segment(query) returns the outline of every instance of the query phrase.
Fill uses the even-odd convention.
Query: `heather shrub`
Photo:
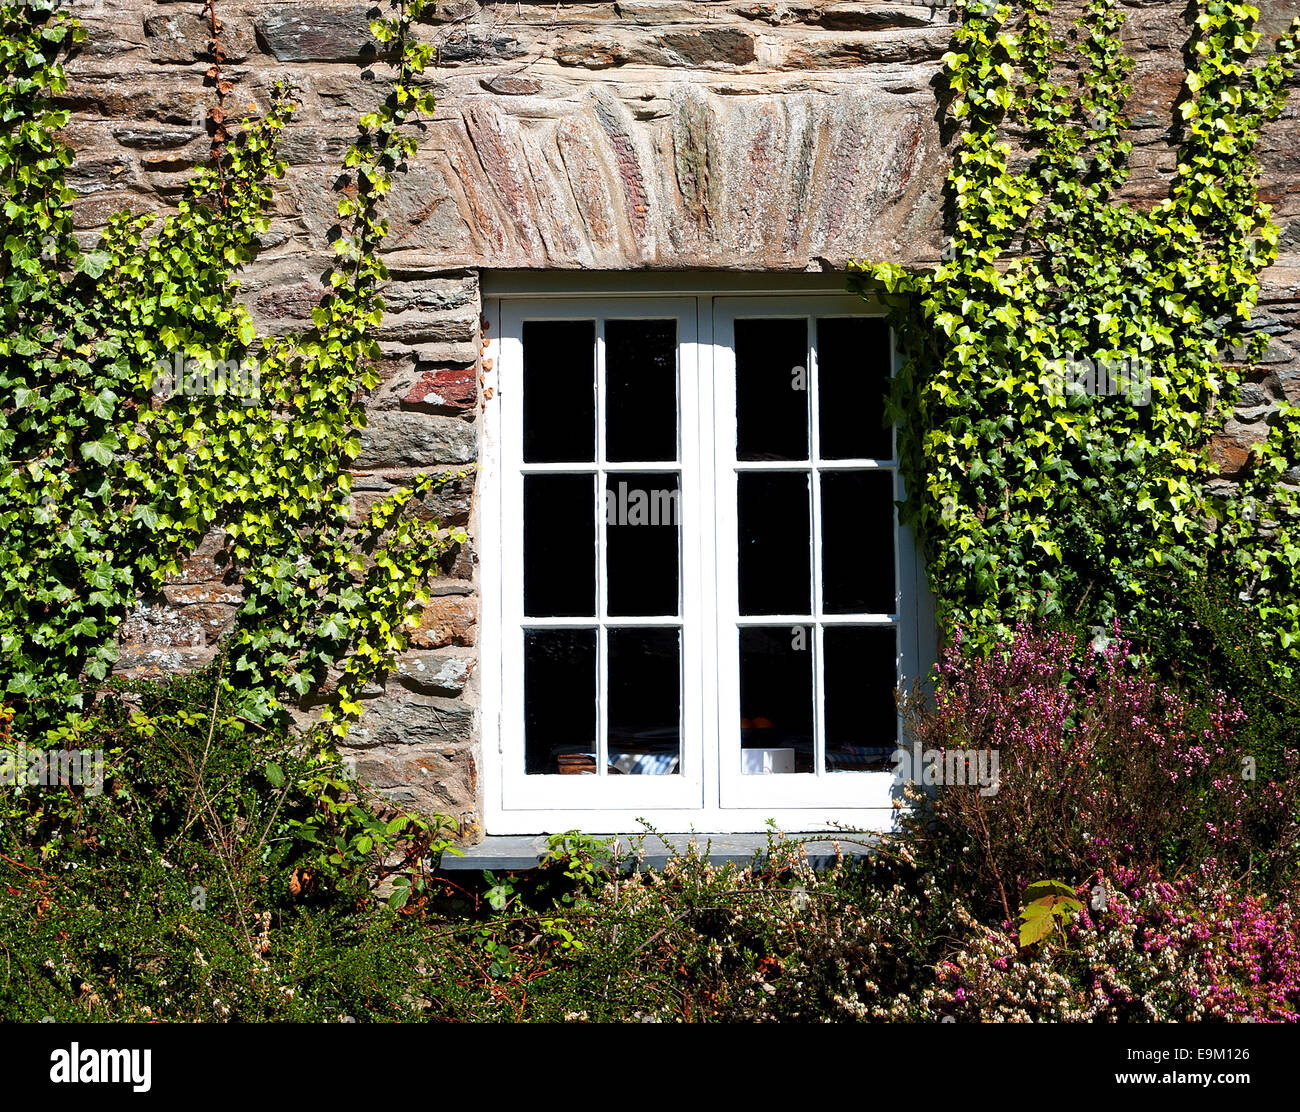
[[[1056,876],[1075,884],[1122,867],[1161,869],[1167,876],[1186,866],[1213,871],[1244,870],[1277,879],[1287,874],[1296,857],[1295,779],[1262,779],[1253,755],[1237,740],[1246,720],[1239,703],[1217,692],[1191,697],[1153,678],[1119,635],[1085,644],[1074,634],[1036,632],[1022,628],[1004,651],[984,656],[964,655],[959,634],[941,657],[932,703],[910,700],[904,709],[910,740],[927,750],[997,750],[1000,778],[996,793],[944,786],[905,820],[925,859],[971,897],[973,909],[1011,919],[1021,893],[1030,882]]]
[[[1105,906],[1094,908],[1089,902],[1069,926],[1065,946],[1052,942],[1026,951],[1018,946],[1014,931],[994,928],[965,916],[965,942],[937,964],[935,983],[921,994],[921,1004],[928,1016],[987,1021],[1147,1021],[1174,1022],[1204,1020],[1295,1021],[1300,1013],[1300,916],[1289,900],[1272,905],[1225,882],[1192,877],[1167,882],[1151,874],[1123,871],[1107,880]]]
[[[710,863],[702,846],[674,852],[664,867],[609,871],[569,889],[572,900],[544,900],[556,890],[508,882],[508,902],[495,914],[435,933],[419,990],[433,1018],[562,1021],[807,1021],[912,1018],[917,1012],[915,997],[955,925],[948,893],[904,859],[885,855],[866,860],[843,858],[822,872],[812,869],[800,841],[772,836],[767,854],[748,865]],[[563,857],[550,870],[570,872]]]
[[[1153,603],[1141,620],[1134,623],[1130,635],[1158,676],[1186,692],[1228,691],[1239,701],[1247,720],[1235,733],[1244,748],[1257,758],[1261,778],[1286,778],[1290,767],[1289,754],[1300,739],[1300,675],[1289,675],[1281,662],[1270,659],[1269,645],[1277,632],[1265,625],[1235,593],[1230,576],[1220,569],[1201,576],[1173,568],[1147,577],[1144,586]]]

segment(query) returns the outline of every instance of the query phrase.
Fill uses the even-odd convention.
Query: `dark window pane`
[[[596,772],[596,630],[525,630],[524,674],[525,722],[525,770],[527,774]]]
[[[677,321],[669,320],[607,320],[605,325],[606,459],[617,462],[677,460]]]
[[[897,723],[894,693],[896,682],[896,631],[891,627],[880,628],[831,626],[824,630],[824,676],[827,772],[892,769],[892,757],[897,747]]]
[[[892,431],[883,426],[884,398],[890,374],[890,346],[888,326],[881,320],[866,318],[827,318],[817,320],[819,411],[819,454],[822,459],[846,458],[892,459]]]
[[[803,472],[791,473],[746,472],[738,475],[739,602],[741,615],[811,612],[809,475]]]
[[[679,478],[675,473],[647,474],[625,474],[607,475],[605,513],[607,536],[607,567],[608,611],[609,615],[674,616],[678,614],[680,494]]]
[[[524,476],[524,613],[536,617],[571,616],[595,616],[596,588],[594,475],[533,474]]]
[[[887,471],[824,472],[821,479],[822,514],[823,612],[893,614],[896,603],[895,587],[892,473]]]
[[[595,457],[595,321],[528,321],[523,324],[523,411],[524,433],[523,457],[526,462],[593,462]]]
[[[808,626],[790,627],[747,627],[740,629],[740,717],[743,773],[786,772],[814,772],[813,739],[813,629]]]
[[[610,773],[665,775],[680,772],[681,635],[678,629],[611,629],[608,633],[608,760]]]
[[[735,321],[736,390],[737,402],[737,458],[741,460],[802,460],[808,458],[807,323],[801,319],[744,319]]]

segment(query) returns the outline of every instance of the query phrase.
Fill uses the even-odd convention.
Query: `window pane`
[[[676,461],[678,434],[677,411],[677,323],[675,319],[658,320],[606,320],[605,328],[606,459],[616,462],[655,461]]]
[[[826,768],[828,772],[891,769],[898,736],[894,692],[896,684],[896,633],[893,627],[876,628],[832,626],[824,630],[824,680],[826,736]]]
[[[748,472],[738,475],[739,604],[741,614],[808,614],[811,609],[810,545],[810,481],[808,473],[776,473]]]
[[[595,457],[595,321],[528,321],[523,324],[523,414],[524,434],[523,457],[526,462],[593,462]]]
[[[524,476],[524,613],[536,617],[575,616],[594,617],[596,600],[594,475],[533,474]]]
[[[524,670],[525,722],[525,770],[527,774],[596,773],[596,630],[530,630],[525,632]]]
[[[680,772],[681,722],[681,635],[678,629],[611,629],[608,633],[608,760],[610,773],[649,775],[673,774]]]
[[[882,320],[866,318],[827,318],[817,320],[819,412],[819,454],[821,459],[848,458],[891,459],[893,454],[891,430],[883,426],[884,397],[890,374],[890,344],[888,327]]]
[[[737,402],[737,459],[742,460],[803,460],[808,458],[807,322],[802,319],[741,319],[735,321],[736,392]]]
[[[749,774],[814,771],[813,742],[813,631],[809,626],[783,627],[747,627],[740,629],[740,710],[742,773]]]
[[[620,474],[606,476],[606,502],[608,614],[612,615],[673,616],[678,615],[679,569],[680,480],[676,473],[644,474]]]
[[[893,614],[896,605],[894,557],[893,502],[893,474],[888,471],[824,472],[821,479],[822,524],[823,606],[824,613],[854,613]]]

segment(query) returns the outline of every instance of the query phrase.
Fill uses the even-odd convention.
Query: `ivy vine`
[[[1279,481],[1300,446],[1296,411],[1285,404],[1246,481],[1229,494],[1214,493],[1218,473],[1206,451],[1267,339],[1252,325],[1260,272],[1276,259],[1278,232],[1257,192],[1255,150],[1264,126],[1281,114],[1300,56],[1298,19],[1262,60],[1255,57],[1257,8],[1228,0],[1202,2],[1190,33],[1184,88],[1177,104],[1178,162],[1166,197],[1150,208],[1123,198],[1132,146],[1124,113],[1132,64],[1119,39],[1124,17],[1113,0],[1090,0],[1070,31],[1058,32],[1049,0],[1028,0],[1021,6],[966,0],[952,48],[944,57],[951,120],[961,129],[947,181],[952,233],[937,269],[906,269],[890,263],[852,263],[854,287],[889,304],[903,359],[886,408],[900,427],[901,465],[908,494],[901,513],[917,531],[944,623],[967,627],[976,645],[994,645],[1026,616],[1102,623],[1143,613],[1151,571],[1174,566],[1196,573],[1215,560],[1229,568],[1286,655],[1300,647],[1300,597],[1294,577],[1300,550],[1293,496]]]
[[[66,173],[75,156],[58,134],[70,115],[52,99],[67,87],[59,53],[86,35],[58,0],[0,3],[0,411],[0,690],[29,728],[66,730],[65,715],[84,706],[86,685],[111,673],[122,620],[139,599],[157,592],[206,536],[216,534],[244,594],[229,643],[224,683],[244,718],[262,722],[304,695],[327,692],[323,717],[337,737],[360,715],[360,691],[404,646],[440,557],[465,534],[443,530],[420,509],[453,474],[424,475],[353,522],[349,466],[358,453],[364,392],[377,384],[375,330],[383,318],[382,201],[417,145],[413,130],[434,106],[419,80],[433,53],[410,34],[424,0],[394,2],[394,15],[371,25],[395,73],[386,101],[360,119],[359,134],[347,152],[334,261],[310,326],[283,337],[259,337],[238,296],[238,272],[256,256],[259,236],[267,233],[274,181],[285,173],[277,142],[295,107],[285,86],[276,86],[264,116],[246,120],[232,140],[214,145],[215,161],[196,172],[175,212],[162,219],[117,214],[93,249],[83,251],[74,235]],[[156,378],[174,364],[211,386],[161,396]],[[241,395],[220,369],[251,364],[259,389]]]

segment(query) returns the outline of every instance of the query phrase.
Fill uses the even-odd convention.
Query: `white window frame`
[[[523,722],[523,642],[515,632],[524,628],[588,628],[594,623],[586,619],[524,617],[522,543],[508,543],[500,555],[504,591],[500,601],[501,630],[510,632],[501,647],[504,675],[521,678],[501,691],[503,801],[525,810],[604,811],[695,809],[702,807],[704,778],[700,760],[704,726],[697,712],[703,703],[700,633],[704,617],[699,596],[703,515],[696,490],[688,490],[686,476],[700,473],[697,397],[701,351],[695,335],[697,310],[695,299],[600,298],[579,301],[505,300],[501,307],[500,393],[513,400],[522,397],[522,326],[526,321],[596,319],[596,461],[592,464],[525,464],[522,459],[523,406],[507,405],[501,410],[502,464],[499,481],[503,522],[523,522],[523,474],[597,472],[594,493],[598,551],[603,551],[604,477],[610,474],[656,471],[654,463],[612,464],[605,461],[605,431],[600,416],[604,411],[605,315],[626,319],[676,318],[678,322],[678,459],[675,466],[681,472],[679,575],[683,670],[681,694],[682,728],[681,772],[673,775],[601,776],[525,775],[523,732],[508,725]],[[597,667],[603,676],[607,659],[606,626],[662,628],[672,623],[661,618],[611,617],[605,614],[608,599],[606,562],[597,561]],[[602,752],[603,704],[597,714],[597,747]]]
[[[736,576],[714,572],[735,535],[735,435],[718,435],[718,414],[734,414],[734,347],[730,332],[738,316],[882,315],[882,310],[821,280],[765,282],[757,276],[709,285],[618,274],[603,284],[590,275],[547,281],[528,275],[485,281],[484,307],[493,392],[482,413],[476,522],[480,563],[480,721],[485,831],[489,834],[537,834],[577,828],[593,833],[635,832],[642,816],[664,832],[744,833],[763,830],[771,819],[785,830],[818,831],[846,825],[883,831],[893,825],[894,776],[889,772],[740,776],[739,761],[721,762],[722,752],[739,752]],[[682,772],[669,776],[525,776],[523,771],[522,629],[522,321],[526,319],[590,319],[603,311],[615,316],[678,316],[681,498],[683,678]],[[900,673],[910,681],[934,658],[933,605],[910,533],[895,513],[896,611],[890,615],[819,618],[858,626],[888,621],[899,628]],[[816,668],[816,714],[820,718],[823,668]],[[528,627],[587,623],[529,618]],[[665,624],[654,619],[617,619],[611,625]],[[896,500],[902,498],[901,479],[894,464]],[[785,624],[779,615],[754,624]],[[604,399],[597,397],[597,422],[601,423]],[[556,470],[583,470],[580,465],[555,465]],[[815,392],[816,366],[808,368]],[[844,469],[836,460],[823,468]]]

